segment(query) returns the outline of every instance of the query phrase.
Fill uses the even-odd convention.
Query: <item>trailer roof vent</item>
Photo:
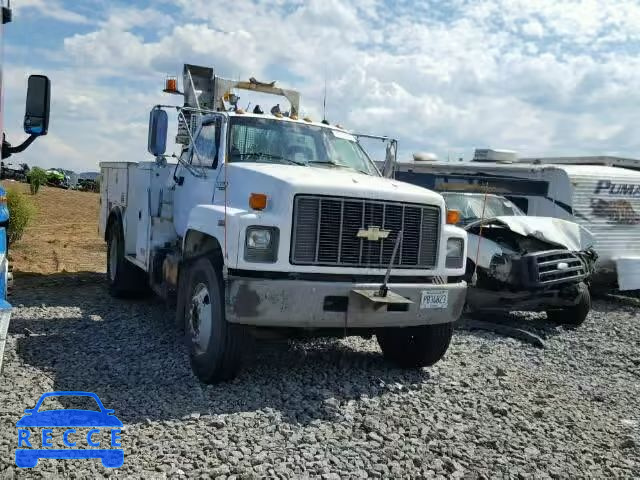
[[[473,161],[476,162],[488,162],[511,163],[516,162],[518,159],[517,152],[512,150],[496,149],[475,149]]]
[[[438,160],[436,154],[428,152],[417,152],[412,155],[414,156],[413,157],[414,161],[419,162],[436,161]]]

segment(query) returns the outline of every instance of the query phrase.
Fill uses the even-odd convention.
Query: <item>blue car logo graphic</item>
[[[15,453],[15,464],[21,468],[34,468],[40,458],[59,459],[100,459],[105,468],[117,468],[122,466],[124,461],[124,452],[120,445],[122,423],[114,414],[114,410],[105,408],[97,395],[89,392],[73,391],[57,391],[43,394],[33,409],[26,409],[25,414],[16,424],[18,431],[18,448]],[[39,411],[44,400],[50,397],[89,397],[94,399],[100,410],[63,409]],[[65,448],[53,448],[53,431],[55,427],[65,429],[62,438]],[[97,438],[102,430],[109,430],[109,448],[104,448],[104,441]],[[91,428],[85,436],[77,432],[74,428]],[[41,428],[41,435],[33,436],[30,429]],[[86,444],[86,448],[80,448]]]

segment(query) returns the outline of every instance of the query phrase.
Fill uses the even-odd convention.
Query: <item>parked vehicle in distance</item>
[[[6,179],[13,180],[21,182],[27,182],[27,178],[30,170],[30,167],[25,163],[19,164],[17,166],[11,163],[6,163],[6,165],[4,161],[0,163],[0,179]]]
[[[463,281],[466,233],[457,226],[447,224],[444,199],[438,193],[383,177],[354,135],[337,126],[298,117],[300,94],[252,79],[247,83],[215,77],[211,68],[184,65],[183,93],[177,91],[175,79],[168,79],[166,92],[184,95],[184,107],[155,107],[151,112],[148,149],[156,161],[102,163],[100,229],[108,244],[107,277],[110,293],[123,297],[149,287],[163,298],[175,299],[177,324],[183,326],[194,372],[203,383],[219,382],[236,376],[250,335],[258,337],[267,330],[287,335],[375,335],[386,358],[404,367],[420,367],[436,363],[448,349],[453,329],[464,305],[467,284]],[[264,113],[258,105],[251,114],[237,107],[239,89],[284,96],[291,104],[290,112],[281,112],[279,104]],[[167,108],[177,110],[180,122],[176,141],[183,145],[176,164],[169,164],[166,153]],[[390,176],[396,160],[396,141],[389,141],[385,171]]]
[[[70,180],[68,175],[64,172],[60,170],[56,169],[50,169],[46,171],[47,177],[47,185],[49,186],[66,189],[70,189]]]
[[[469,283],[467,302],[468,309],[473,312],[545,311],[549,319],[560,324],[577,325],[583,323],[591,307],[590,295],[587,283],[593,271],[597,256],[592,247],[595,240],[588,230],[575,223],[554,218],[526,216],[516,205],[504,197],[491,194],[444,192],[443,196],[448,209],[460,211],[460,223],[468,232],[468,246],[465,278]]]

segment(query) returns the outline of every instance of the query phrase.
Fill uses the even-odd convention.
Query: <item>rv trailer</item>
[[[616,286],[621,290],[640,290],[640,172],[633,169],[605,165],[583,164],[579,165],[535,163],[492,161],[483,158],[477,161],[453,163],[437,161],[418,161],[398,165],[397,179],[441,192],[483,192],[501,195],[509,199],[528,215],[554,217],[573,221],[588,229],[596,239],[594,247],[599,256],[592,282],[594,286]]]

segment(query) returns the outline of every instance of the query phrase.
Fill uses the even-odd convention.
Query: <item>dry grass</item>
[[[81,271],[104,272],[106,268],[106,247],[98,232],[99,195],[94,193],[66,190],[42,186],[38,195],[30,196],[28,185],[4,180],[3,185],[10,188],[15,187],[31,198],[37,209],[37,213],[21,240],[10,246],[10,257],[14,272],[46,274],[65,272],[77,272]]]

